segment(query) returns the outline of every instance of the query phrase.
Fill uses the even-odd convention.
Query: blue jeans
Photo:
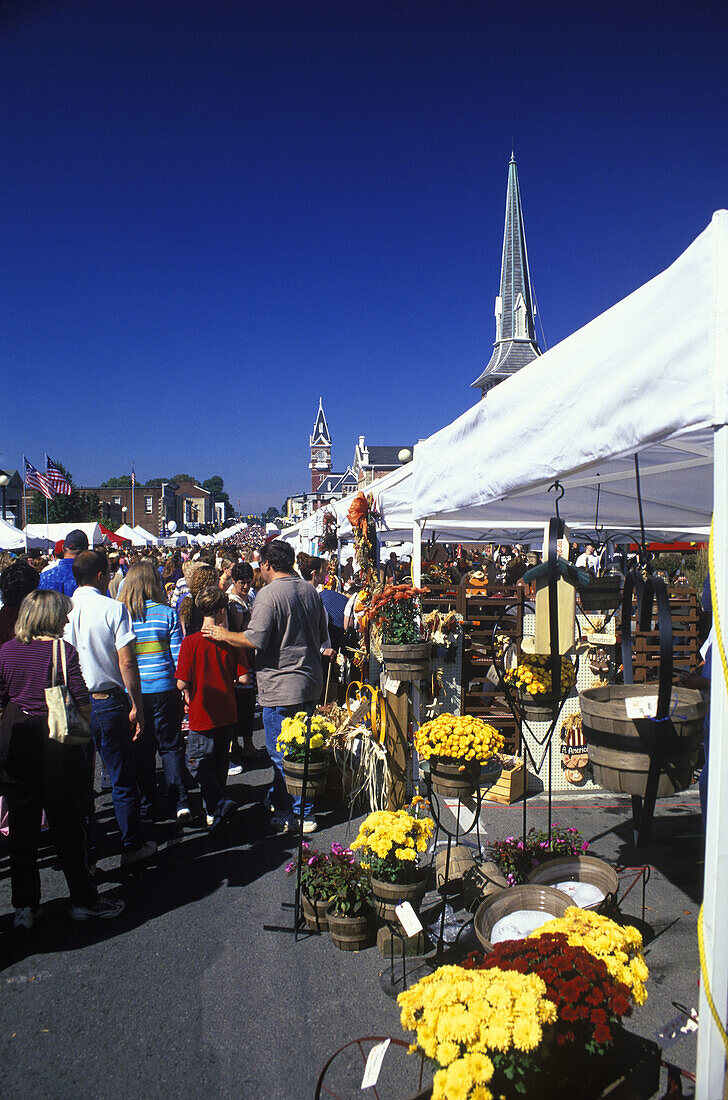
[[[302,711],[309,715],[313,714],[316,703],[313,701],[290,706],[262,707],[262,716],[266,740],[266,747],[273,766],[273,782],[268,792],[269,799],[276,811],[289,816],[292,814],[299,818],[301,810],[301,798],[293,799],[286,789],[283,771],[283,755],[277,747],[277,741],[284,719]],[[304,816],[307,820],[313,816],[313,803],[306,801]]]
[[[92,699],[91,731],[94,742],[108,771],[111,783],[115,815],[121,834],[123,850],[134,850],[141,845],[140,826],[140,797],[136,777],[131,727],[129,721],[129,703],[125,694],[115,694],[106,699]]]
[[[170,691],[143,694],[144,730],[141,736],[134,744],[136,768],[141,797],[141,815],[144,820],[151,820],[156,792],[156,752],[160,755],[167,792],[172,797],[176,809],[187,805],[187,793],[185,781],[185,753],[181,730],[183,707],[181,694],[175,689]]]
[[[187,764],[194,779],[198,782],[207,813],[212,816],[225,800],[225,792],[229,763],[229,752],[231,739],[236,727],[229,725],[200,732],[189,730],[187,740]]]

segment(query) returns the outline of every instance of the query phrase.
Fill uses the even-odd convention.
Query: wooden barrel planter
[[[447,846],[440,848],[435,855],[435,870],[436,885],[439,890],[445,886],[447,882],[452,883],[460,882],[465,874],[472,871],[476,866],[476,862],[473,849],[469,845],[463,844],[451,844],[448,876],[446,880]]]
[[[612,611],[620,604],[622,577],[613,575],[593,579],[587,586],[578,588],[580,604],[584,612]]]
[[[373,909],[361,915],[352,916],[336,913],[329,908],[327,917],[329,933],[334,945],[344,951],[358,951],[373,945],[375,924]]]
[[[662,754],[662,765],[656,797],[665,797],[690,787],[702,742],[706,705],[699,691],[683,688],[673,689],[670,706],[671,717],[666,721],[656,722],[648,718],[630,719],[626,715],[625,700],[633,697],[657,695],[657,684],[630,684],[587,689],[580,693],[583,732],[587,745],[595,782],[606,790],[644,797],[652,753],[659,750]]]
[[[461,800],[471,798],[478,783],[480,772],[480,763],[476,761],[448,762],[433,755],[429,760],[430,777],[432,789],[440,796],[457,798]]]
[[[432,645],[430,641],[402,645],[382,644],[381,649],[382,661],[388,676],[395,680],[407,682],[417,681],[428,675]]]
[[[398,884],[389,882],[371,877],[372,893],[374,897],[374,906],[377,916],[389,923],[393,923],[399,921],[394,908],[402,902],[408,901],[417,912],[426,891],[428,873],[426,868],[418,869],[417,877],[411,882]]]
[[[326,787],[330,759],[326,756],[322,759],[309,758],[307,781],[307,797],[312,799],[323,794]],[[283,756],[283,768],[287,791],[293,798],[301,797],[303,789],[304,761],[295,761]]]
[[[605,913],[615,910],[619,886],[619,880],[615,869],[603,860],[587,855],[558,856],[544,862],[532,870],[527,877],[530,884],[554,885],[569,880],[587,883],[599,888],[605,895],[602,900],[582,907]]]
[[[306,926],[313,931],[321,933],[328,930],[328,922],[327,911],[330,903],[329,899],[316,900],[312,901],[306,894],[302,892],[301,897],[302,910]]]

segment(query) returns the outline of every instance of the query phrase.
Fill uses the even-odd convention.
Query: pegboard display
[[[552,741],[551,758],[551,788],[554,793],[568,792],[577,795],[581,792],[591,792],[602,789],[592,781],[590,765],[583,769],[585,781],[577,784],[570,782],[562,765],[561,728],[566,718],[579,713],[579,692],[598,685],[601,680],[613,680],[614,662],[617,657],[615,621],[613,616],[598,636],[601,640],[594,648],[603,651],[609,661],[609,671],[594,672],[591,667],[589,650],[585,648],[580,654],[576,685],[567,697],[558,718]],[[521,733],[537,762],[544,755],[544,747],[538,745],[536,738],[544,739],[549,727],[549,722],[534,722],[528,723],[524,720]],[[547,753],[537,774],[532,762],[528,759],[528,792],[538,792],[548,790],[548,774],[549,756]],[[577,613],[578,630],[584,641],[594,632],[594,625],[598,624],[597,613],[590,613],[588,617]],[[535,628],[535,615],[527,612],[523,619],[524,636],[533,636]]]

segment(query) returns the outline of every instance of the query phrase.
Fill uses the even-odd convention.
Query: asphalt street
[[[191,828],[179,836],[171,822],[155,826],[161,850],[143,869],[119,871],[117,835],[108,794],[99,799],[104,840],[99,868],[100,891],[127,900],[126,912],[116,921],[75,924],[68,918],[65,884],[49,847],[42,852],[43,916],[31,933],[13,930],[6,842],[0,837],[0,1052],[2,1095],[20,1098],[135,1097],[212,1097],[272,1100],[313,1097],[317,1077],[329,1057],[355,1037],[391,1035],[410,1041],[400,1028],[389,965],[374,948],[361,953],[339,952],[326,936],[292,935],[293,880],[284,871],[295,845],[290,837],[271,836],[262,801],[270,772],[262,770],[231,779],[230,790],[239,808],[232,822],[216,835]],[[630,1028],[649,1038],[675,1013],[672,1000],[697,1007],[699,968],[695,933],[702,879],[702,840],[697,791],[660,802],[650,847],[637,854],[630,845],[629,800],[610,796],[554,801],[554,820],[577,826],[591,842],[592,853],[627,866],[651,865],[644,930],[650,971],[649,1000],[632,1018]],[[385,1060],[379,1096],[402,1099],[417,1093],[419,1059],[392,1047]],[[340,1097],[361,1095],[362,1053],[355,1045],[336,1059],[325,1081]],[[482,816],[485,841],[518,832],[522,809],[485,804]],[[353,839],[357,827],[342,812],[321,816],[322,830],[310,842],[324,846]],[[691,1071],[695,1060],[695,1035],[681,1039],[666,1056]],[[624,911],[640,927],[641,894],[639,884],[624,901]],[[528,825],[545,825],[546,805],[531,801],[528,810]],[[434,918],[434,894],[422,909]]]

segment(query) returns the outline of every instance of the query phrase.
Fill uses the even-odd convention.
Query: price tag
[[[696,1009],[692,1007],[690,1018],[687,1019],[684,1025],[681,1029],[682,1032],[686,1034],[698,1030],[698,1015]]]
[[[382,676],[381,686],[382,690],[393,694],[397,694],[402,682],[387,676]]]
[[[615,636],[607,633],[596,632],[586,633],[586,639],[589,644],[593,645],[614,646],[616,640]]]
[[[497,671],[494,665],[491,665],[486,675],[486,680],[492,684],[498,686],[500,679]]]
[[[405,933],[408,937],[413,937],[424,929],[417,915],[414,911],[410,902],[406,901],[396,906],[395,911],[402,927]]]
[[[367,1058],[363,1077],[361,1085],[362,1090],[375,1086],[378,1080],[382,1064],[388,1048],[390,1044],[390,1039],[387,1039],[382,1042],[372,1047]]]
[[[631,719],[636,719],[648,717],[655,717],[657,712],[658,696],[639,696],[625,698],[625,705],[627,717]]]

